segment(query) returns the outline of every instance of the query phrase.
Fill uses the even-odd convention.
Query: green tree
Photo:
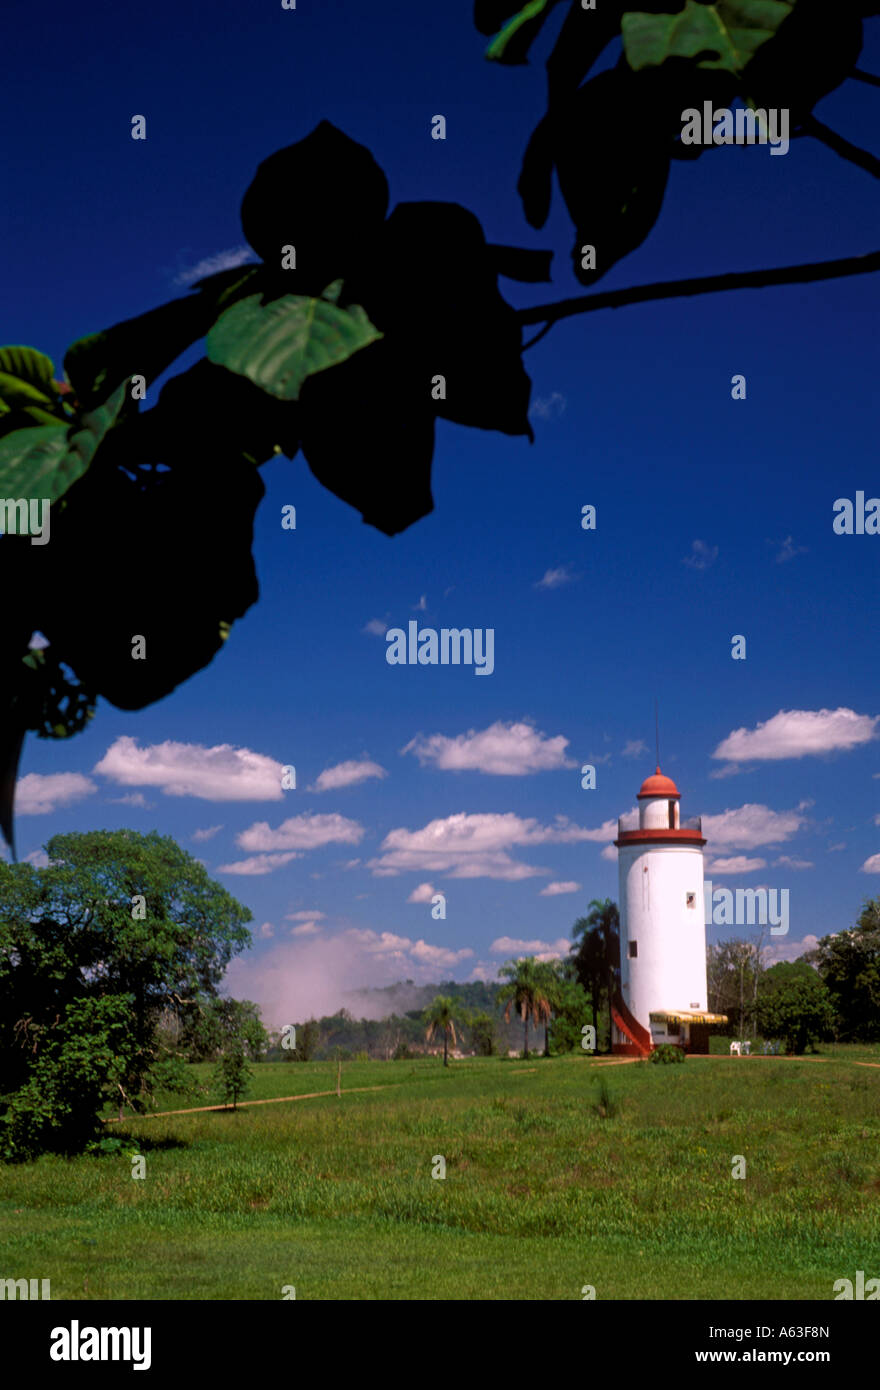
[[[492,1015],[484,1011],[479,1011],[469,1015],[468,1022],[472,1044],[477,1056],[493,1056],[497,1053],[496,1030],[496,1022]]]
[[[758,944],[737,938],[732,938],[707,947],[707,979],[709,1012],[728,1015],[727,1033],[739,1037],[745,1036],[751,1027],[757,1029],[756,1000],[761,977],[763,973]]]
[[[499,970],[499,975],[508,982],[501,987],[498,996],[499,1002],[505,1003],[504,1017],[507,1022],[513,1009],[519,1014],[524,1026],[524,1056],[528,1059],[528,1033],[530,1020],[537,1027],[548,1022],[552,1009],[549,996],[551,989],[546,972],[540,968],[542,964],[532,956],[508,962]]]
[[[451,1037],[454,1046],[457,1042],[453,1013],[456,1007],[454,1001],[447,996],[437,995],[424,1011],[423,1020],[426,1026],[425,1039],[430,1042],[438,1032],[442,1032],[443,1040],[443,1064],[448,1067],[448,1042]]]
[[[843,1041],[875,1042],[880,1040],[880,898],[866,901],[854,928],[821,938],[816,949],[805,958],[817,966],[820,976],[830,993],[836,1016],[836,1035]]]
[[[765,1037],[780,1038],[790,1053],[801,1054],[809,1045],[832,1036],[834,1018],[830,995],[815,969],[802,959],[791,963],[778,963],[764,972],[759,983],[758,1000],[758,1018],[760,1030]]]
[[[611,1045],[612,1031],[611,1009],[614,995],[619,985],[620,967],[619,911],[616,903],[608,898],[591,900],[588,914],[578,919],[571,930],[575,944],[575,961],[583,960],[583,973],[578,976],[595,998],[595,979],[597,970],[601,978],[608,1006],[609,1050]]]
[[[241,1001],[225,997],[200,996],[194,1003],[196,1007],[188,1011],[184,1036],[190,1061],[214,1060],[224,1052],[231,1039],[240,1039],[247,1055],[257,1062],[263,1057],[268,1045],[268,1036],[261,1020],[258,1006],[251,1001]]]
[[[58,1123],[50,1125],[54,1144],[77,1145],[100,1108],[90,1091],[89,1112],[73,1119],[59,1087],[46,1082],[53,1065],[64,1068],[76,1054],[80,1023],[97,1007],[102,1028],[114,1028],[114,1049],[98,1047],[94,1056],[108,1058],[100,1094],[125,1095],[137,1106],[149,1092],[151,1069],[162,1054],[155,1039],[160,1019],[177,1015],[185,1024],[198,999],[214,996],[230,959],[250,943],[250,912],[208,877],[204,867],[167,837],[124,830],[57,835],[47,843],[48,867],[38,869],[26,864],[0,864],[0,1094],[11,1096],[37,1084],[47,1097],[57,1096]],[[119,1020],[126,1019],[123,1038]],[[89,1073],[97,1086],[95,1067]]]
[[[552,1031],[553,1048],[555,1052],[568,1053],[580,1049],[583,1039],[583,1027],[591,1010],[591,999],[579,981],[561,976],[557,983],[553,1006],[554,1012]]]
[[[233,1109],[237,1109],[237,1103],[247,1092],[252,1071],[248,1064],[246,1045],[241,1035],[233,1035],[228,1038],[218,1059],[213,1075],[215,1083],[220,1090],[226,1105],[232,1104]]]

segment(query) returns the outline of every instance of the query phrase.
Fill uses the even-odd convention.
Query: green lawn
[[[856,1066],[856,1060],[880,1062],[880,1048],[836,1048],[800,1060],[689,1058],[683,1066],[610,1065],[578,1056],[528,1062],[470,1059],[444,1070],[438,1061],[345,1063],[342,1095],[229,1111],[137,1120],[107,1127],[146,1158],[146,1178],[135,1180],[127,1153],[64,1160],[51,1158],[0,1169],[0,1243],[4,1277],[51,1277],[53,1298],[279,1298],[289,1284],[300,1298],[580,1298],[583,1285],[594,1285],[597,1298],[831,1298],[836,1278],[880,1275],[880,1067]],[[333,1063],[257,1066],[249,1099],[335,1089]],[[169,1107],[210,1104],[209,1067],[192,1068],[203,1094],[162,1098]],[[746,1179],[730,1177],[735,1154],[747,1158]],[[436,1154],[446,1160],[446,1179],[430,1176]]]

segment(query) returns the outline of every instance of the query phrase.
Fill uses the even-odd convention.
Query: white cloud
[[[347,760],[323,770],[309,790],[316,792],[335,790],[358,784],[371,778],[382,779],[388,775],[387,771],[378,764],[365,757],[359,760]]]
[[[270,922],[267,921],[262,923],[258,932],[259,937],[263,939],[271,939],[274,935],[274,925]]]
[[[616,861],[618,857],[618,852],[613,843],[603,848],[600,854],[601,858],[611,861]]]
[[[801,941],[785,940],[777,941],[764,946],[762,953],[763,964],[768,968],[774,964],[782,962],[791,962],[816,948],[820,939],[814,935],[807,935]]]
[[[814,867],[814,862],[786,855],[777,858],[774,862],[774,866],[786,867],[795,870],[802,870],[809,869]]]
[[[31,815],[51,813],[80,801],[97,790],[96,784],[89,778],[79,773],[67,772],[49,774],[29,773],[17,781],[15,792],[15,810],[18,815]]]
[[[142,792],[134,792],[132,793],[127,793],[120,797],[109,799],[111,804],[119,804],[146,809],[152,808],[153,803],[148,803]]]
[[[422,904],[426,903],[430,903],[435,895],[435,889],[430,883],[425,882],[418,885],[411,893],[407,899],[408,903]]]
[[[258,854],[245,859],[218,866],[217,872],[247,876],[262,876],[282,867],[294,859],[302,856],[296,852]]]
[[[627,741],[622,751],[622,756],[629,758],[634,758],[639,757],[649,752],[648,746],[643,739]]]
[[[616,819],[596,829],[580,828],[561,815],[550,825],[542,825],[534,818],[524,819],[512,812],[473,814],[461,812],[445,818],[433,820],[418,830],[395,828],[384,838],[381,857],[368,862],[376,876],[387,876],[406,871],[423,871],[459,878],[485,877],[510,881],[516,881],[550,872],[513,859],[509,850],[517,847],[614,839],[617,832]]]
[[[782,541],[778,543],[780,547],[778,552],[775,558],[777,563],[784,563],[803,553],[807,553],[808,548],[804,546],[796,546],[793,542],[793,538],[790,534]],[[775,541],[770,544],[777,544]]]
[[[711,546],[699,538],[692,541],[692,550],[690,555],[684,558],[683,563],[697,570],[704,570],[711,566],[717,558],[719,551],[718,546]]]
[[[369,620],[361,631],[371,635],[384,636],[388,629],[388,624],[383,620],[374,618]]]
[[[552,943],[538,939],[532,940],[525,940],[502,936],[492,942],[489,949],[492,954],[518,958],[526,956],[533,956],[542,961],[554,960],[568,955],[571,943],[562,936]]]
[[[567,565],[546,570],[542,578],[533,585],[538,589],[552,590],[563,586],[574,581],[579,576],[572,571],[571,566]]]
[[[580,890],[582,886],[579,882],[573,881],[553,881],[540,890],[540,896],[554,896],[576,892]]]
[[[554,391],[547,397],[535,397],[531,403],[528,411],[529,415],[544,420],[559,418],[564,412],[567,404],[566,397],[558,391]]]
[[[256,260],[256,256],[249,246],[242,245],[215,254],[200,261],[190,268],[182,271],[176,276],[173,283],[177,286],[191,284],[210,275],[240,266]]]
[[[800,809],[783,812],[776,812],[762,804],[746,804],[738,808],[726,810],[718,815],[702,815],[702,830],[713,851],[717,848],[753,849],[761,846],[777,844],[791,838],[806,822],[806,817],[800,813]]]
[[[49,863],[48,855],[44,849],[37,849],[25,856],[25,862],[38,869],[46,868]]]
[[[453,737],[436,734],[426,737],[419,734],[400,751],[404,754],[412,751],[423,765],[431,762],[440,770],[473,770],[492,775],[520,775],[540,771],[575,767],[575,762],[564,755],[570,741],[562,735],[548,737],[527,722],[511,723],[497,721],[486,729],[478,732],[473,729]]]
[[[426,611],[427,605],[426,595],[423,594],[416,605],[412,606],[411,611]]]
[[[297,937],[317,935],[322,929],[321,924],[314,920],[310,920],[301,923],[290,930],[290,935]]]
[[[358,844],[365,834],[364,829],[360,824],[337,813],[317,814],[308,813],[286,819],[276,830],[271,829],[267,821],[257,822],[236,836],[236,842],[242,849],[250,851],[302,850],[313,850],[332,843]]]
[[[836,852],[841,851],[846,849],[846,842],[840,842],[829,846],[828,848],[828,852]]]
[[[714,860],[707,864],[705,872],[709,874],[748,874],[767,867],[767,861],[762,858],[749,858],[745,856],[735,856]]]
[[[769,720],[759,723],[753,731],[743,727],[735,730],[723,740],[712,754],[712,758],[730,760],[776,760],[828,753],[834,751],[847,751],[877,738],[877,726],[880,716],[859,715],[849,708],[842,707],[835,710],[781,710]]]
[[[296,912],[290,913],[285,915],[285,920],[296,921],[305,921],[310,922],[325,918],[326,914],[320,911],[301,910]]]
[[[283,796],[281,785],[282,765],[274,760],[245,748],[236,748],[229,744],[206,747],[200,744],[169,741],[139,748],[135,739],[129,736],[119,736],[93,770],[122,785],[156,786],[169,796],[190,796],[209,801],[281,800]]]
[[[209,827],[197,829],[192,834],[192,840],[196,842],[203,842],[211,839],[224,828],[222,824]]]
[[[861,872],[872,873],[880,873],[880,853],[871,856],[865,861],[861,867]]]

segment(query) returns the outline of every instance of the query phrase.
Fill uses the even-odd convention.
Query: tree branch
[[[739,272],[655,283],[595,294],[590,294],[516,311],[520,325],[543,323],[547,326],[530,341],[530,346],[558,320],[582,313],[609,308],[618,308],[637,303],[747,288],[761,288],[779,285],[819,281],[880,270],[880,250],[865,255],[774,269]]]
[[[849,75],[855,79],[874,86],[880,87],[880,77],[871,74],[855,68]]]
[[[875,177],[880,177],[880,159],[852,144],[827,126],[810,114],[801,123],[801,132],[814,137],[841,157],[864,169]]]

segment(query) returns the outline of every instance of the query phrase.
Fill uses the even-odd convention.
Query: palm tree
[[[588,916],[577,919],[572,930],[573,939],[579,943],[578,954],[584,960],[584,967],[596,972],[598,979],[603,976],[608,1001],[609,1021],[609,1050],[613,1034],[611,1011],[620,966],[619,913],[617,905],[610,899],[590,900]],[[591,991],[595,1000],[596,990],[592,984]],[[591,943],[590,937],[595,937],[595,943]]]
[[[535,972],[538,982],[538,993],[536,997],[536,1006],[545,1030],[544,1043],[544,1056],[549,1058],[549,1025],[551,1014],[557,1012],[560,1006],[564,974],[564,967],[560,961],[536,961]]]
[[[541,964],[533,957],[525,957],[506,963],[498,973],[509,981],[499,990],[498,1001],[507,1001],[504,1014],[505,1020],[509,1022],[511,1010],[514,1006],[524,1022],[524,1056],[528,1059],[528,1031],[530,1018],[537,1026],[542,1022],[547,1025],[552,1009],[548,993],[548,984],[546,974],[542,973]]]
[[[453,1045],[457,1045],[455,1026],[452,1015],[455,1004],[452,997],[437,995],[424,1011],[423,1020],[426,1024],[426,1041],[430,1042],[438,1031],[442,1030],[443,1036],[443,1060],[444,1066],[448,1066],[448,1039],[452,1038]]]

